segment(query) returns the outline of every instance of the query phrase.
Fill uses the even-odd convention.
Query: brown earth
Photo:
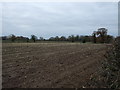
[[[62,88],[60,87],[67,88],[79,88],[84,87],[85,84],[90,80],[91,76],[95,74],[98,70],[98,69],[101,65],[100,63],[103,59],[104,61],[104,56],[106,48],[106,44],[90,44],[70,43],[28,43],[30,44],[24,43],[20,44],[16,43],[12,44],[8,43],[10,44],[3,44],[2,51],[2,82],[3,88],[16,88],[14,87],[21,88]]]

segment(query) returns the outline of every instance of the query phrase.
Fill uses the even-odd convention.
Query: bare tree
[[[97,37],[101,37],[101,43],[105,43],[105,39],[107,35],[107,29],[105,28],[99,28],[97,32],[95,33],[99,36]]]
[[[40,41],[44,41],[44,38],[42,37],[39,38]]]
[[[33,35],[31,35],[31,39],[35,42],[37,40],[37,36]]]
[[[17,37],[13,34],[11,34],[10,37],[11,41],[14,42],[15,42],[16,38]]]
[[[92,35],[93,37],[93,42],[96,43],[96,31],[94,31]]]
[[[61,36],[60,39],[62,41],[66,41],[66,37],[65,36]]]
[[[72,36],[68,36],[68,40],[74,42],[75,40],[75,39],[74,35],[70,35]]]

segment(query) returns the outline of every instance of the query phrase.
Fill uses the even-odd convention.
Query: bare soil
[[[70,43],[22,43],[5,43],[7,44],[3,44],[2,51],[2,82],[3,88],[79,88],[84,87],[85,84],[90,80],[91,76],[95,74],[98,70],[101,65],[100,62],[105,59],[104,55],[106,50],[106,44],[90,44]]]

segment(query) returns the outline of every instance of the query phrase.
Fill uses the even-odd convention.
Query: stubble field
[[[4,43],[2,49],[2,82],[3,88],[52,88],[79,88],[84,87],[84,86],[90,79],[92,75],[97,72],[101,64],[100,63],[103,59],[104,61],[104,56],[106,49],[106,44],[90,44],[70,43],[10,43]]]

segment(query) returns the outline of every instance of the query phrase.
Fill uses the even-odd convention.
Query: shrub
[[[108,45],[108,49],[106,55],[106,59],[104,63],[103,64],[103,74],[105,78],[105,82],[108,88],[120,89],[120,37],[117,37],[114,42],[113,45],[109,46]]]

